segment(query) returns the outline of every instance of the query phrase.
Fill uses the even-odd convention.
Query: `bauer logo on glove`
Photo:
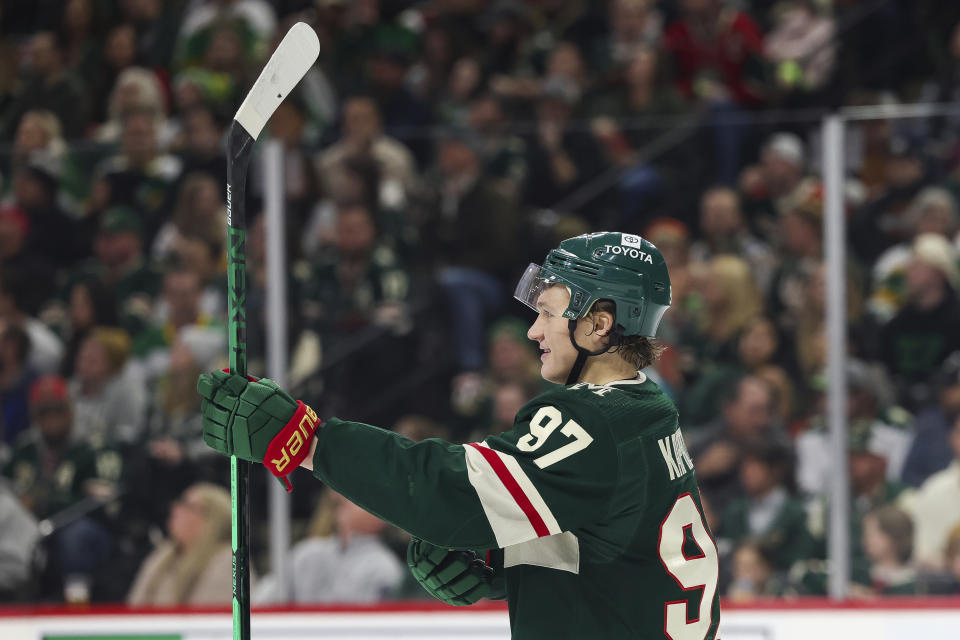
[[[266,467],[277,477],[288,474],[302,463],[309,451],[309,444],[320,421],[315,412],[307,405],[301,401],[297,401],[298,405],[297,411],[281,432],[270,441],[263,462]],[[291,461],[295,463],[291,470],[287,471]],[[284,438],[289,432],[289,437]]]

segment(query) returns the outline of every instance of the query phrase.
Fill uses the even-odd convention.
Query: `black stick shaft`
[[[245,300],[246,296],[245,207],[245,186],[253,139],[235,120],[229,131],[227,167],[227,215],[229,250],[228,255],[228,331],[229,363],[231,372],[247,376],[246,345],[246,323]],[[232,548],[233,554],[233,640],[250,640],[249,513],[249,463],[231,455]]]

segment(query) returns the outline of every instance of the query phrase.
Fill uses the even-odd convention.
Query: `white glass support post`
[[[267,375],[281,387],[285,387],[288,364],[287,328],[288,320],[286,285],[287,277],[285,237],[284,183],[283,178],[284,150],[281,142],[271,137],[263,146],[263,179],[265,198],[266,307],[266,341]],[[289,496],[279,482],[265,470],[268,476],[270,537],[269,542],[271,571],[281,585],[287,584],[287,564],[285,560],[290,544],[290,528],[291,510]]]
[[[844,118],[840,114],[827,115],[823,122],[823,173],[825,202],[824,233],[826,280],[827,388],[827,416],[831,453],[833,457],[829,489],[828,552],[829,569],[828,594],[834,600],[844,600],[848,592],[850,565],[850,503],[847,453],[847,408],[846,261],[844,193],[845,176],[844,159]]]

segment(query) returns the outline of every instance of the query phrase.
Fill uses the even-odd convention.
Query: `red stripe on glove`
[[[270,442],[264,457],[263,463],[271,473],[282,480],[288,492],[292,491],[292,487],[286,477],[302,463],[309,454],[311,441],[321,422],[316,413],[308,405],[298,400],[298,408],[288,423]]]

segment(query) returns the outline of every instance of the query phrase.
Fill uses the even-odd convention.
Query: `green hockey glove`
[[[226,371],[215,371],[199,376],[197,388],[202,398],[201,407],[204,441],[212,448],[226,455],[234,455],[245,460],[262,463],[291,490],[287,476],[302,463],[309,453],[312,438],[321,421],[309,406],[293,398],[269,379],[246,378]]]
[[[494,570],[490,567],[473,551],[451,550],[433,545],[417,538],[412,538],[407,548],[407,563],[411,572],[424,589],[436,598],[450,605],[459,606],[471,605],[482,599],[490,596]]]

